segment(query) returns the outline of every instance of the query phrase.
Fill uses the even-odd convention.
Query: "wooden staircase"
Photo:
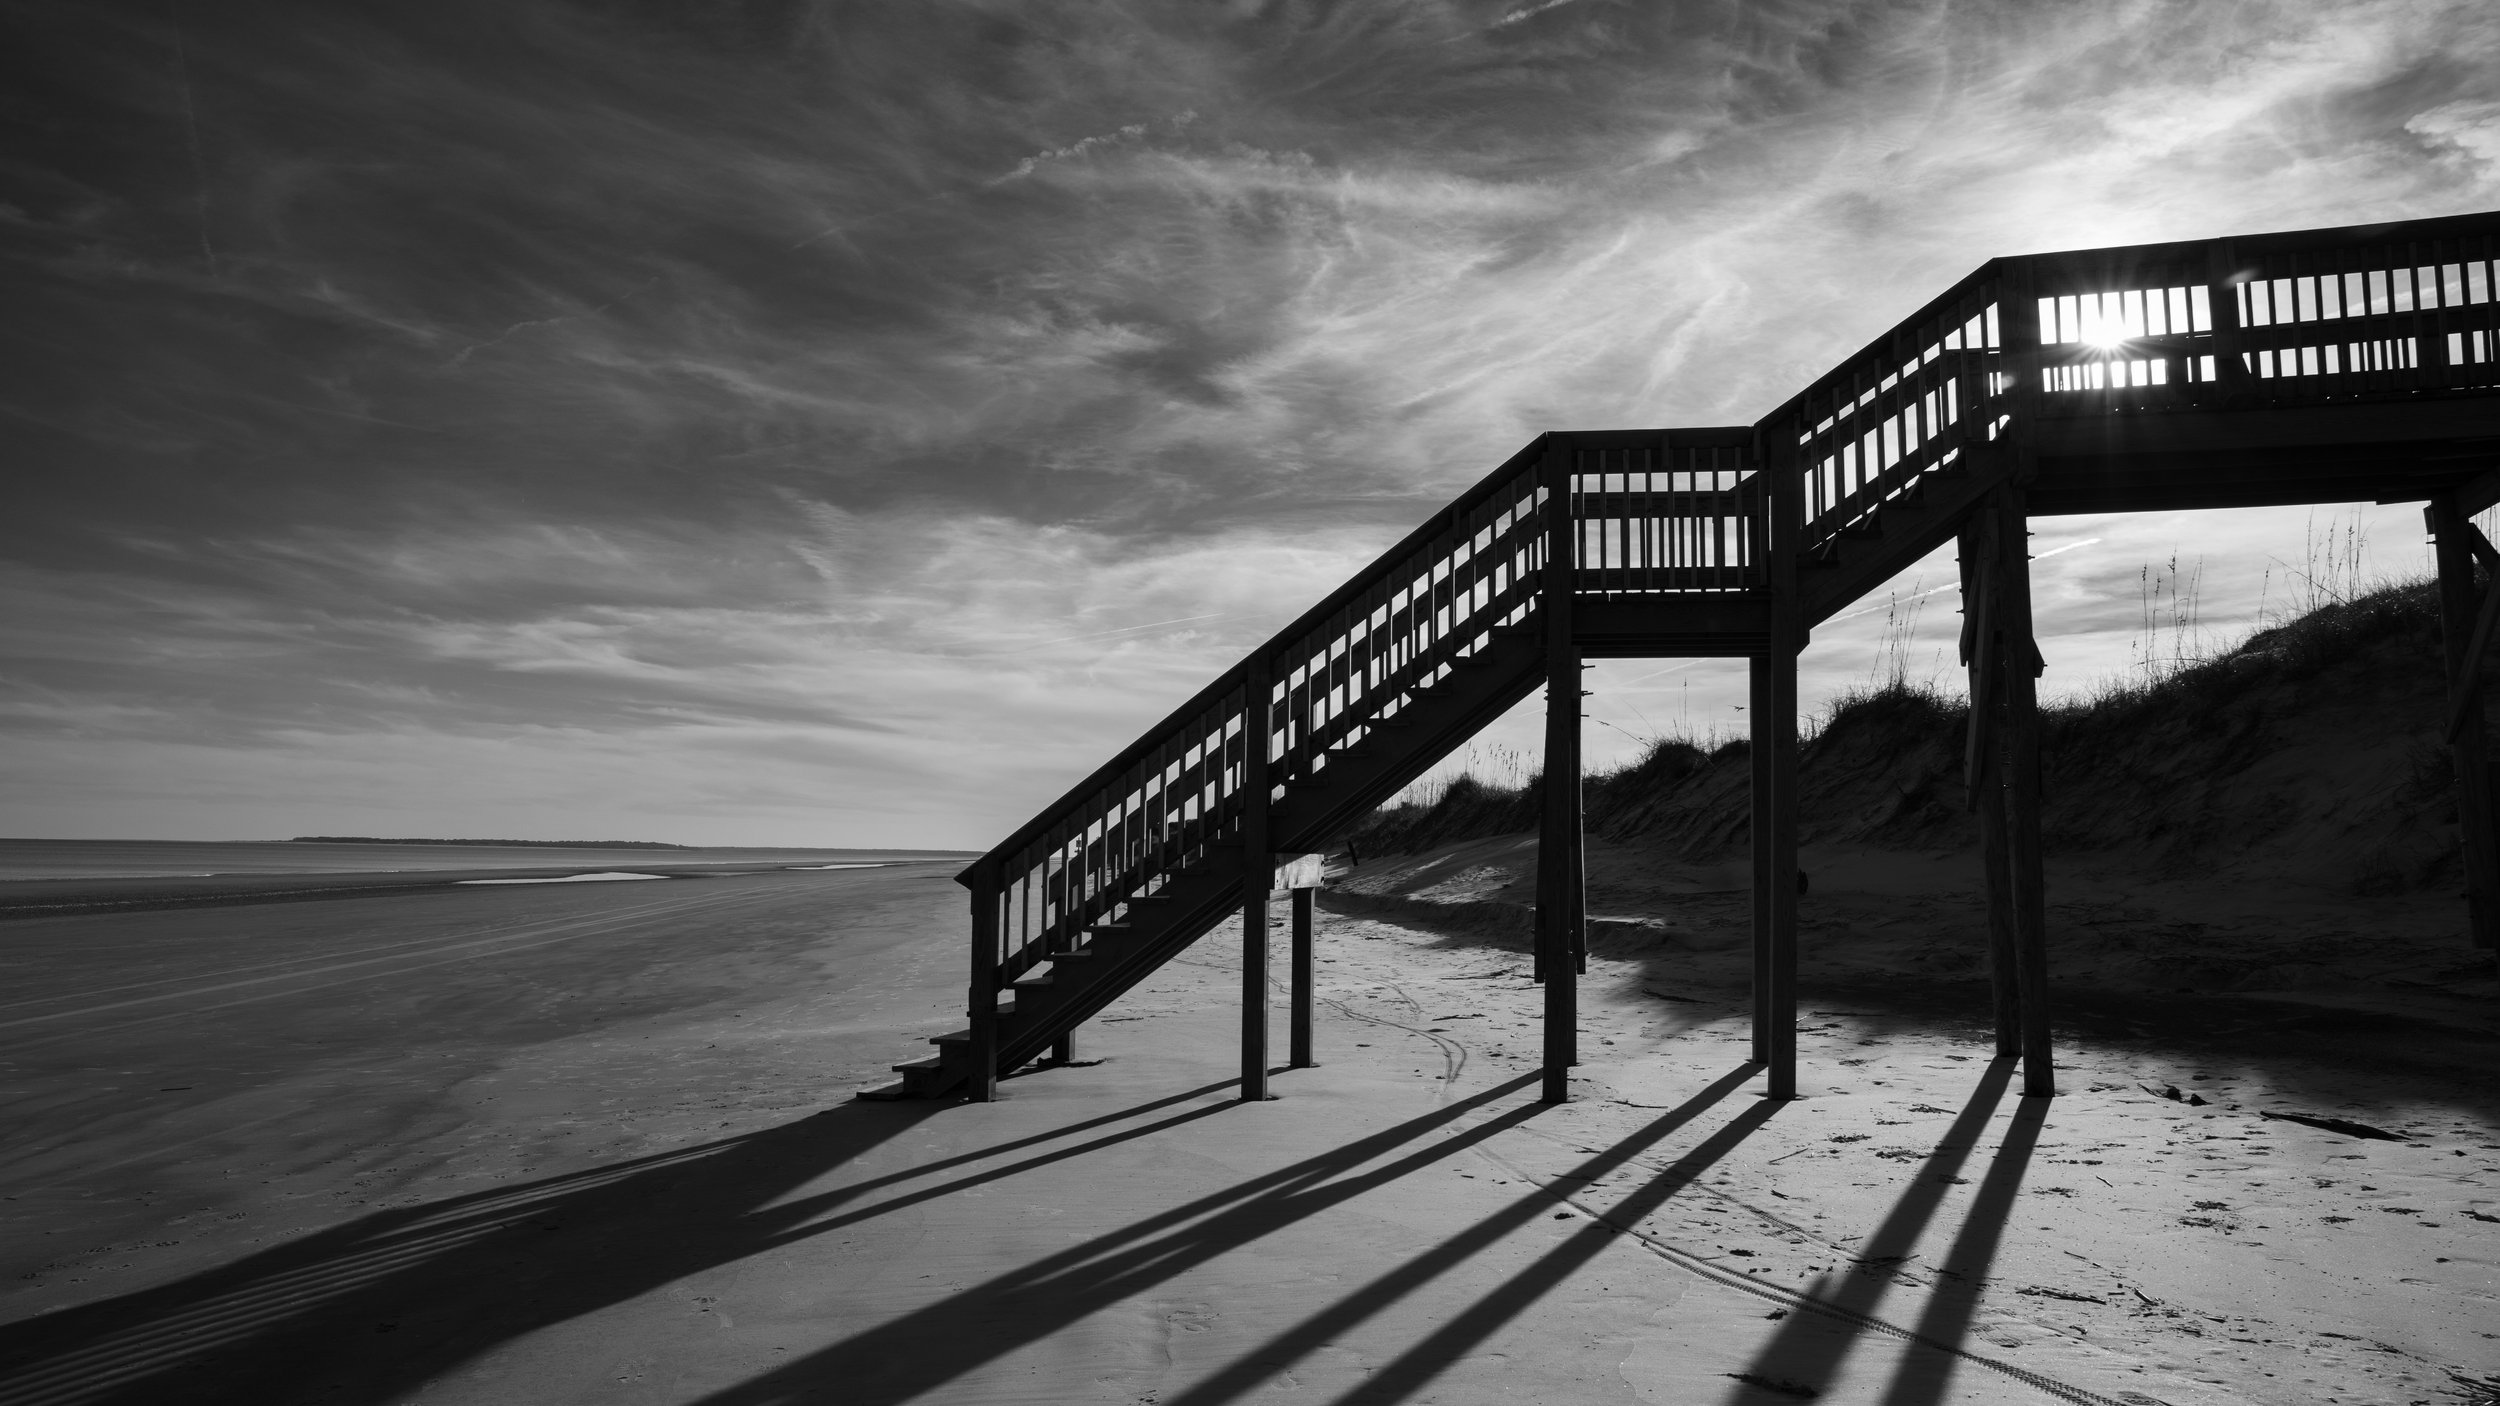
[[[996,1018],[997,1068],[1004,1072],[1031,1062],[1241,907],[1243,863],[1238,841],[1218,838],[1198,847],[1188,862],[1137,888],[1033,970],[1010,981]],[[1398,710],[1371,724],[1360,742],[1325,754],[1326,764],[1285,782],[1273,804],[1270,825],[1279,851],[1319,850],[1330,836],[1397,793],[1448,752],[1535,690],[1542,678],[1543,646],[1532,622],[1489,628],[1471,652],[1453,658],[1437,680],[1405,696]],[[973,1033],[967,1028],[931,1038],[934,1056],[893,1067],[903,1080],[890,1097],[938,1097],[965,1086],[974,1068]]]
[[[937,1037],[892,1097],[974,1092],[1046,1051],[1244,903],[1244,827],[1270,853],[1318,850],[1493,719],[1585,657],[1734,656],[1780,660],[1793,696],[1794,658],[1810,632],[1945,543],[1983,512],[2017,532],[2025,514],[2428,498],[2453,517],[2500,503],[2500,212],[2394,224],[1990,260],[1751,426],[1558,432],[1541,436],[964,871],[973,914],[967,1029]]]

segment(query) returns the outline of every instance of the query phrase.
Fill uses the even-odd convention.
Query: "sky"
[[[2485,0],[1930,3],[1373,0],[1369,3],[728,3],[74,3],[0,3],[0,834],[215,839],[335,833],[985,848],[1543,429],[1744,424],[1992,256],[2500,208],[2500,14]],[[2413,507],[2042,519],[2035,585],[2051,695],[2090,690],[2189,636],[2224,645],[2265,613],[2428,562]],[[1594,671],[1587,752],[1604,766],[1664,732],[1732,733],[1743,665],[1627,662]],[[1952,686],[1955,595],[1828,623],[1800,665],[1809,708],[1896,668]],[[1534,754],[1534,702],[1476,742],[1475,765]],[[1894,583],[1903,602],[1954,579],[1948,552]]]

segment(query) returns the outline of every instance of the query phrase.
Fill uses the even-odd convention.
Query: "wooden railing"
[[[2003,430],[2010,378],[2000,306],[2001,261],[1984,266],[1793,397],[1761,422],[1762,440],[1778,471],[1793,478],[1805,553],[1825,550],[1840,536],[1865,525],[1887,504],[1915,491],[1924,475],[1960,465]]]
[[[1760,421],[1765,450],[1795,484],[1804,553],[1821,553],[1935,474],[1983,456],[2020,414],[2062,417],[2170,410],[2279,406],[2480,389],[2500,384],[2500,218],[2481,215],[2405,223],[2396,239],[2370,227],[1993,259]]]
[[[1352,747],[1483,644],[1497,624],[1522,623],[1535,609],[1533,583],[1542,559],[1536,446],[1532,445],[1273,638],[965,871],[960,880],[975,891],[975,972],[986,969],[991,990],[1078,944],[1090,927],[1115,920],[1217,847],[1237,843],[1250,748],[1261,748],[1271,792],[1324,773],[1332,757]]]
[[[2067,415],[2256,403],[2285,405],[2479,388],[2500,384],[2500,302],[2494,302],[2500,233],[2490,215],[2408,223],[2394,239],[2365,227],[2033,257],[2043,371],[2042,414]]]
[[[997,992],[1031,969],[1085,943],[1088,928],[1123,920],[1132,904],[1152,900],[1176,875],[1238,840],[1250,748],[1262,747],[1272,800],[1293,782],[1326,778],[1329,766],[1483,646],[1497,626],[1526,626],[1534,616],[1545,545],[1539,468],[1548,443],[1559,439],[1575,454],[1571,510],[1580,578],[1590,592],[1747,591],[1763,582],[1766,520],[1749,430],[1695,435],[1563,435],[1533,443],[1317,606],[1261,646],[959,876],[975,894],[975,986]]]
[[[1767,506],[1755,476],[1757,460],[1751,428],[1712,431],[1571,432],[1558,435],[1572,455],[1571,521],[1578,592],[1615,597],[1668,592],[1737,592],[1759,587],[1765,582]]]

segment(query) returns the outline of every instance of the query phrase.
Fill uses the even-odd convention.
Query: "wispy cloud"
[[[2492,202],[2500,43],[2485,5],[2418,0],[2183,6],[1448,2],[1405,6],[821,7],[750,21],[566,6],[184,14],[180,40],[160,15],[57,4],[1,64],[65,120],[0,171],[0,387],[22,474],[0,534],[0,741],[15,829],[215,830],[218,803],[281,830],[380,827],[385,807],[585,819],[637,814],[661,838],[986,841],[1542,428],[1746,421],[1978,261],[1998,252],[2449,212]],[[2167,548],[2177,524],[2089,522],[2097,548],[2041,562],[2042,616],[2083,647],[2123,628],[2115,575]],[[1863,677],[1873,616],[1826,626],[1812,687]],[[1682,667],[1677,687],[1737,689],[1720,667]]]

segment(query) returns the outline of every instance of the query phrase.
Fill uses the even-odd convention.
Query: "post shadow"
[[[1519,1107],[1354,1177],[1331,1180],[1537,1081],[1531,1073],[1318,1155],[1173,1208],[1005,1273],[703,1399],[705,1403],[777,1402],[829,1393],[860,1406],[884,1406],[916,1398],[980,1365],[1049,1336],[1100,1309],[1491,1136],[1537,1112],[1534,1106]],[[876,1212],[872,1209],[841,1221],[846,1225]],[[982,1325],[979,1334],[966,1334],[970,1321]]]
[[[1165,1402],[1163,1406],[1216,1406],[1256,1391],[1265,1381],[1551,1209],[1551,1200],[1531,1192],[1504,1209],[1321,1309],[1255,1349],[1241,1354],[1231,1366]],[[1588,1221],[1570,1239],[1367,1380],[1358,1391],[1366,1396],[1387,1392],[1387,1400],[1424,1384],[1501,1325],[1525,1309],[1605,1245],[1615,1233],[1603,1224]],[[1748,1083],[1754,1071],[1749,1066],[1730,1073],[1623,1141],[1583,1162],[1570,1176],[1595,1178],[1619,1167]],[[1648,1197],[1651,1208],[1690,1182],[1769,1118],[1780,1105],[1757,1103],[1669,1168],[1637,1197]]]
[[[395,1400],[445,1370],[524,1335],[627,1300],[679,1279],[821,1231],[807,1220],[833,1204],[955,1164],[981,1161],[1156,1112],[1231,1087],[1229,1079],[929,1165],[872,1178],[799,1203],[782,1205],[786,1193],[839,1168],[946,1110],[935,1103],[855,1102],[752,1134],[523,1184],[377,1213],[167,1284],[0,1327],[0,1397],[108,1403],[270,1398],[298,1390],[348,1404]],[[1153,1131],[1152,1124],[1046,1155],[1050,1161]]]
[[[1396,1401],[1424,1388],[1491,1335],[1584,1266],[1618,1237],[1616,1222],[1637,1223],[1692,1182],[1780,1111],[1781,1102],[1767,1099],[1751,1105],[1695,1149],[1669,1166],[1658,1179],[1618,1204],[1604,1221],[1588,1220],[1563,1243],[1428,1337],[1385,1365],[1360,1386],[1337,1399],[1346,1406],[1358,1400]]]
[[[2003,1139],[1991,1160],[1952,1246],[1937,1267],[1938,1281],[1912,1333],[1927,1343],[1956,1349],[1965,1341],[2050,1107],[2044,1099],[2019,1099]],[[1932,1406],[1943,1401],[1960,1358],[1946,1351],[1905,1355],[1886,1391],[1880,1406]]]
[[[895,1406],[1202,1264],[1430,1165],[1539,1115],[1544,1105],[1524,1104],[1357,1175],[1334,1179],[1474,1109],[1540,1082],[1542,1073],[1525,1075],[1442,1109],[1048,1257],[703,1399],[704,1406],[754,1406],[834,1392],[857,1406]],[[1345,1324],[1383,1309],[1522,1223],[1545,1213],[1552,1203],[1534,1194],[1396,1270],[1268,1345],[1244,1356],[1241,1363],[1172,1403],[1222,1400],[1252,1389],[1281,1364],[1342,1332]],[[1746,1082],[1750,1069],[1726,1077],[1637,1136],[1585,1165],[1614,1166]],[[967,1335],[964,1324],[978,1322],[981,1332]]]
[[[1855,1260],[1862,1270],[1843,1276],[1837,1292],[1821,1293],[1825,1280],[1806,1289],[1805,1296],[1842,1311],[1837,1317],[1810,1312],[1792,1313],[1743,1369],[1750,1376],[1789,1381],[1811,1390],[1822,1389],[1861,1336],[1863,1329],[1834,1330],[1851,1315],[1870,1315],[1891,1288],[1890,1267],[1905,1261],[1944,1199],[1950,1178],[1956,1176],[2006,1093],[2016,1062],[2000,1058],[1988,1065],[1976,1089],[1876,1230],[1864,1241]]]

